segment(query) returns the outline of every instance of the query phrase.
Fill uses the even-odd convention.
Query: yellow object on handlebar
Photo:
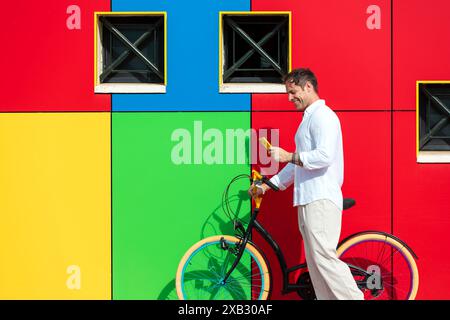
[[[252,176],[253,184],[261,183],[263,177],[258,171],[254,170],[252,170]],[[262,201],[262,197],[260,196],[254,198],[256,208],[259,209],[260,206]],[[256,191],[257,187],[255,185],[253,188],[253,192],[256,193]]]

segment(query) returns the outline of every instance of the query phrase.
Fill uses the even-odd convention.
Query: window
[[[220,73],[219,83],[221,92],[285,92],[285,87],[282,81],[282,76],[289,72],[291,68],[291,12],[220,12],[220,35],[219,39],[220,55],[219,64]]]
[[[96,13],[95,18],[96,25],[95,30],[95,92],[100,93],[164,93],[166,84],[166,53],[165,47],[166,13],[138,13],[106,12],[104,13]]]
[[[426,82],[425,81],[417,83],[418,117],[418,162],[450,162],[450,82]]]

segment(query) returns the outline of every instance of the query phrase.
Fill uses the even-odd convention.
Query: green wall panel
[[[179,261],[187,249],[198,240],[215,234],[232,233],[228,220],[221,208],[222,194],[228,182],[236,175],[250,172],[248,151],[249,145],[248,139],[243,143],[239,143],[236,137],[227,136],[227,130],[248,130],[250,125],[250,114],[246,112],[206,112],[198,113],[158,112],[144,113],[113,113],[112,120],[112,218],[113,232],[112,236],[113,260],[113,299],[176,299],[174,280]],[[202,157],[195,158],[192,153],[192,164],[177,164],[173,162],[172,153],[181,140],[174,136],[174,132],[188,133],[191,138],[191,149],[184,151],[199,150],[218,158],[223,151],[224,163],[207,164]],[[240,215],[248,214],[250,210],[250,202],[244,191],[249,184],[242,180],[229,191],[233,196],[233,208],[240,208]],[[230,154],[230,149],[234,151],[234,160],[226,164],[226,156]],[[238,152],[244,152],[244,162],[236,156]],[[208,139],[208,132],[214,137]],[[194,160],[204,163],[194,164]],[[183,156],[187,154],[174,152]]]

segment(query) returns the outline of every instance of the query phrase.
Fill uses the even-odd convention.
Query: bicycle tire
[[[417,294],[419,285],[419,275],[417,265],[414,257],[405,245],[390,234],[379,232],[367,232],[351,236],[342,242],[337,249],[337,254],[340,259],[347,263],[358,267],[365,270],[372,269],[374,273],[380,272],[379,280],[383,282],[383,288],[377,288],[372,284],[371,288],[363,290],[366,299],[370,298],[376,300],[386,299],[399,300],[414,300]],[[384,256],[387,251],[388,257]],[[374,259],[375,255],[378,258]]]
[[[206,238],[194,244],[184,255],[179,264],[176,276],[176,289],[179,300],[207,300],[211,299],[226,300],[232,299],[237,300],[264,300],[268,299],[271,288],[271,274],[266,260],[263,254],[251,243],[247,243],[244,253],[237,267],[231,274],[229,279],[226,284],[221,284],[222,277],[226,273],[227,269],[218,271],[215,268],[219,266],[223,267],[221,259],[228,257],[232,260],[227,263],[229,267],[234,260],[230,248],[234,248],[239,239],[233,236],[223,235],[219,235]],[[222,249],[221,244],[222,237],[229,249]]]

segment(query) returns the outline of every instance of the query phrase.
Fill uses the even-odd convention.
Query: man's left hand
[[[281,148],[277,147],[270,147],[268,150],[271,157],[273,157],[275,161],[279,162],[280,163],[290,162],[292,159],[292,153],[290,153]]]

